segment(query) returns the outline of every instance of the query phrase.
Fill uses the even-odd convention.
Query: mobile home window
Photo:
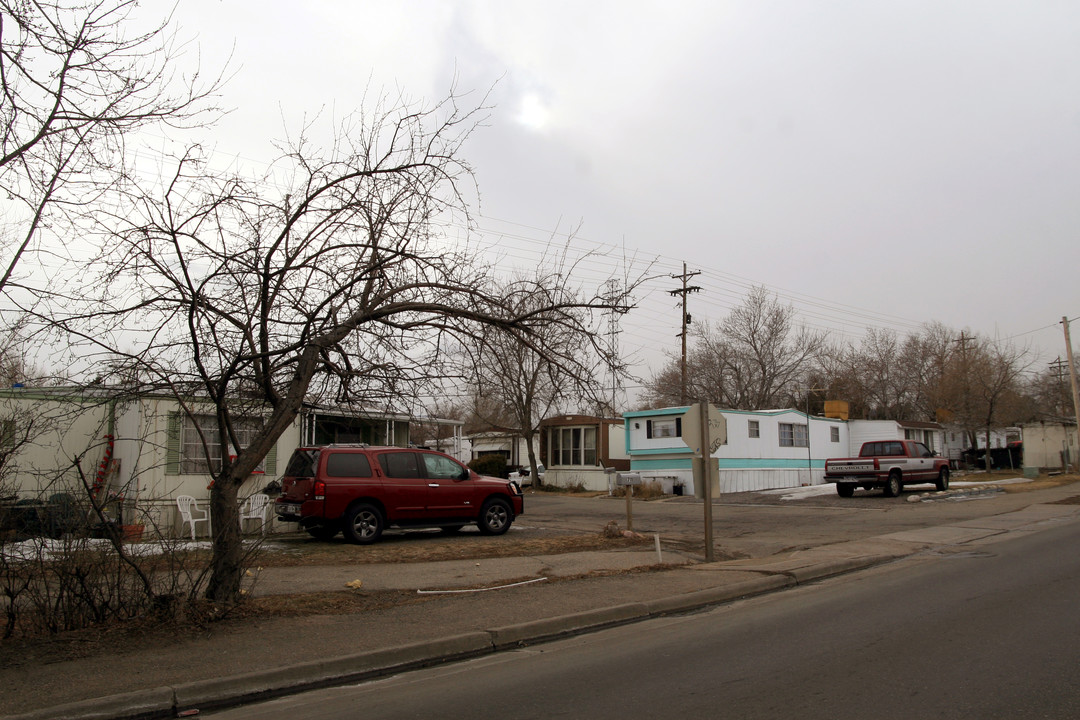
[[[839,428],[835,426],[830,426],[830,436],[831,442],[837,443],[840,441],[840,437]]]
[[[748,420],[748,438],[760,438],[760,430],[759,421],[755,420]]]
[[[807,425],[803,424],[779,423],[779,443],[781,447],[807,447]]]
[[[199,415],[194,422],[191,417],[185,416],[183,421],[180,451],[180,473],[185,474],[208,474],[212,471],[220,470],[223,456],[218,429],[217,417],[209,415]],[[247,446],[256,433],[261,429],[262,423],[261,419],[241,419],[234,422],[234,429],[241,447]],[[227,455],[235,455],[238,451],[230,446]],[[265,458],[256,471],[263,472],[265,464]],[[203,442],[204,436],[206,441],[205,446]]]
[[[551,438],[552,444],[551,456],[555,463],[565,466],[596,466],[598,461],[597,450],[597,429],[593,427],[565,427],[552,430]]]
[[[647,438],[664,438],[681,437],[681,418],[671,418],[673,419],[653,420],[646,421],[646,434]]]

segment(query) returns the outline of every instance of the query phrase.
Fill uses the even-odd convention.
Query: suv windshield
[[[311,478],[315,476],[315,472],[318,462],[319,450],[315,449],[296,449],[292,455],[285,471],[284,476],[288,477]]]

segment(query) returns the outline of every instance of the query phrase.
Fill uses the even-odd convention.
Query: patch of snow
[[[780,501],[799,500],[824,495],[836,494],[835,483],[825,483],[817,485],[757,491],[761,495],[780,495]],[[1032,482],[1031,479],[1020,477],[989,480],[973,481],[951,481],[950,487],[957,488],[984,485],[995,485],[1016,484]]]
[[[90,538],[68,539],[33,538],[19,542],[9,542],[0,544],[0,555],[4,560],[17,562],[38,561],[48,561],[62,558],[70,552],[88,550],[106,552],[112,551],[112,544],[109,540]],[[146,557],[165,554],[170,551],[183,551],[212,548],[211,540],[203,541],[153,541],[133,543],[124,543],[125,550],[131,557]],[[245,545],[256,541],[244,541]]]
[[[768,490],[760,491],[760,494],[781,495],[780,500],[798,500],[822,495],[835,494],[836,490],[834,483],[826,483],[824,484]]]

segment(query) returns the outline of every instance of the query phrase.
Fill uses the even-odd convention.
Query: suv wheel
[[[501,535],[509,529],[513,519],[513,511],[508,502],[502,498],[494,497],[486,501],[482,507],[478,524],[481,533],[488,535]]]
[[[375,542],[382,534],[385,524],[382,514],[376,506],[367,503],[363,503],[352,506],[345,514],[344,536],[353,543],[362,544],[369,544]]]

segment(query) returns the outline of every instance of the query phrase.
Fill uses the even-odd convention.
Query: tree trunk
[[[992,471],[991,454],[991,430],[990,426],[987,426],[986,431],[986,445],[985,468],[988,473]]]
[[[227,473],[212,485],[210,497],[211,521],[213,533],[213,555],[211,563],[211,574],[206,593],[208,599],[217,603],[232,603],[239,597],[242,574],[242,559],[243,555],[239,521],[238,490],[241,484],[232,477],[231,473]]]
[[[538,466],[533,440],[536,434],[530,431],[526,431],[523,435],[526,445],[531,477],[531,482],[534,488],[542,485],[542,481],[539,476],[537,468]]]

